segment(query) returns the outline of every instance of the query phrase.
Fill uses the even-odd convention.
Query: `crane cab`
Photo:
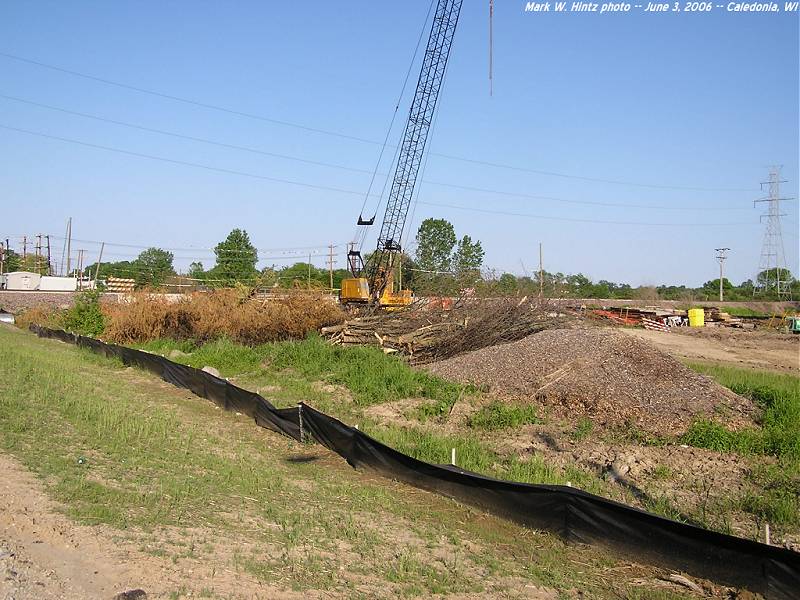
[[[370,292],[367,278],[361,277],[353,277],[351,278],[346,278],[341,281],[340,300],[341,304],[354,303],[368,303],[370,300]]]
[[[340,299],[341,304],[368,304],[371,300],[371,296],[369,286],[368,279],[363,277],[345,278],[341,281]],[[378,301],[378,306],[389,310],[401,308],[410,305],[413,300],[413,294],[411,290],[407,289],[402,289],[396,292],[392,290],[391,286],[387,286],[382,293]]]

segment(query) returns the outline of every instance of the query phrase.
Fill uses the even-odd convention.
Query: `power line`
[[[617,221],[590,219],[583,219],[564,217],[558,217],[515,212],[462,206],[449,204],[429,202],[419,200],[418,204],[490,214],[558,221],[601,224],[642,226],[698,227],[713,226],[731,226],[752,225],[752,223],[746,222],[735,223],[681,222],[665,223],[667,222],[647,222]]]
[[[358,196],[362,196],[362,192],[335,187],[290,180],[208,165],[111,147],[11,126],[0,124],[0,128],[30,135],[131,156],[197,168],[220,173],[235,175],[320,190]],[[543,199],[562,202],[592,205],[615,206],[625,208],[635,208],[681,210],[734,210],[730,208],[723,209],[716,207],[670,207],[646,205],[634,205],[630,204],[572,200],[546,196],[539,196],[452,184],[425,181],[425,183],[493,194],[538,199]]]
[[[313,132],[371,144],[379,143],[365,138],[317,128],[224,107],[136,86],[59,67],[8,53],[0,52],[0,56],[78,77],[121,88],[207,109],[226,113],[247,118],[281,125]]]
[[[377,168],[373,171],[337,164],[307,159],[301,157],[266,151],[250,147],[237,145],[210,139],[197,137],[98,116],[6,95],[0,93],[0,98],[6,99],[81,117],[148,132],[206,144],[314,165],[360,173],[373,174],[367,194],[368,199],[376,175],[380,174]],[[656,210],[724,211],[731,210],[749,210],[746,208],[708,207],[697,205],[685,207],[650,205],[574,200],[555,197],[495,190],[472,186],[424,180],[423,183],[456,189],[530,199],[545,200],[564,203],[614,207],[651,209]],[[427,153],[425,160],[426,165],[431,153]],[[366,204],[366,197],[362,210]]]
[[[203,247],[188,247],[184,248],[172,247],[165,247],[151,244],[149,245],[140,245],[125,243],[105,242],[106,246],[125,247],[136,249],[147,249],[153,247],[158,247],[159,249],[171,251],[203,251],[216,252],[215,248]],[[254,248],[259,252],[279,252],[284,251],[288,252],[295,251],[299,252],[304,250],[303,255],[307,254],[307,250],[313,250],[326,249],[330,245],[301,246],[276,248]],[[98,240],[89,240],[72,238],[73,241],[92,244],[99,244],[104,242]],[[66,239],[59,236],[51,235],[51,239]],[[225,252],[234,252],[233,250],[225,250]],[[237,252],[248,252],[242,250]],[[22,234],[15,237],[21,237]]]
[[[659,210],[706,211],[751,210],[746,207],[734,207],[678,206],[630,204],[624,203],[591,201],[567,199],[558,197],[537,195],[515,192],[511,192],[457,184],[438,182],[426,180],[426,184],[441,186],[470,191],[513,197],[542,200],[547,200],[564,203],[626,208],[635,208]]]
[[[339,164],[335,164],[307,159],[300,157],[267,151],[251,147],[238,145],[200,137],[193,136],[99,116],[42,103],[4,94],[0,94],[0,98],[30,105],[101,122],[107,123],[180,139],[267,156],[290,160],[320,166],[367,174],[373,173],[369,170],[351,167]]]
[[[67,138],[0,124],[0,128],[36,136],[103,150],[132,156],[198,168],[221,173],[230,174],[293,185],[326,191],[331,191],[344,194],[362,196],[361,192],[339,188],[289,180],[207,165],[141,153]]]
[[[83,73],[12,54],[0,52],[0,56],[9,59],[105,84],[182,103],[256,120],[272,123],[307,131],[374,145],[382,145],[379,141],[314,127],[246,112],[153,90]],[[523,172],[528,172],[541,175],[618,185],[659,189],[668,189],[711,192],[716,191],[745,191],[750,192],[754,190],[742,188],[726,188],[683,186],[656,184],[590,177],[552,171],[534,169],[495,162],[440,153],[431,154],[452,160]]]

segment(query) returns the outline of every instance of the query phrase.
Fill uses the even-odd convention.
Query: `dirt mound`
[[[660,435],[682,434],[696,418],[712,418],[734,428],[751,425],[755,409],[751,402],[689,369],[648,342],[610,329],[562,329],[544,331],[515,342],[486,348],[429,365],[430,371],[444,378],[486,386],[497,395],[544,404],[553,414],[575,420],[581,416],[590,417],[597,425],[618,426],[633,424],[644,432]]]

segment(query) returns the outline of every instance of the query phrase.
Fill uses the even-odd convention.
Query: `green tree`
[[[459,241],[456,249],[452,257],[452,268],[458,280],[460,285],[464,286],[472,284],[480,278],[480,270],[485,253],[481,245],[480,241],[473,242],[470,236],[464,235]]]
[[[417,247],[416,254],[416,263],[421,270],[435,272],[446,272],[451,270],[452,255],[457,239],[453,225],[446,220],[429,218],[422,222],[416,236]]]
[[[518,289],[518,282],[516,276],[510,273],[503,273],[497,281],[497,289],[499,293],[508,295],[516,293]]]
[[[757,282],[760,287],[765,287],[769,290],[774,290],[777,284],[779,278],[781,282],[785,282],[790,285],[794,282],[794,278],[792,274],[788,269],[782,268],[774,268],[759,272],[757,276]]]
[[[225,240],[217,245],[214,250],[216,257],[216,264],[212,271],[213,277],[219,280],[224,285],[232,285],[237,282],[252,284],[258,274],[256,267],[258,259],[257,250],[252,244],[246,231],[237,228],[231,231]]]
[[[6,249],[4,252],[4,257],[3,272],[6,273],[12,272],[19,271],[21,266],[21,257],[14,251],[10,249]]]
[[[135,278],[138,286],[147,286],[158,287],[164,284],[168,277],[175,274],[173,266],[173,254],[165,250],[159,248],[151,247],[140,253],[133,263],[136,273]]]

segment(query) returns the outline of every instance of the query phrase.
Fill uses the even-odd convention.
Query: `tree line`
[[[719,299],[719,279],[711,279],[698,288],[681,285],[637,286],[605,280],[593,281],[583,273],[571,274],[543,271],[541,283],[539,271],[521,276],[506,272],[500,273],[483,269],[484,251],[481,242],[465,234],[458,236],[453,225],[448,220],[428,218],[422,222],[416,234],[414,252],[401,254],[395,266],[395,279],[419,295],[456,295],[464,293],[479,295],[537,295],[542,291],[547,297],[629,299],[658,299],[690,301]],[[305,288],[328,289],[331,285],[331,271],[306,262],[299,262],[283,267],[273,265],[258,269],[258,252],[244,229],[234,229],[226,238],[214,247],[215,264],[208,269],[200,262],[192,262],[185,276],[196,285],[210,287],[228,287],[238,284],[254,287]],[[83,270],[86,276],[93,277],[96,271],[101,281],[111,276],[134,279],[138,287],[162,287],[178,275],[173,265],[174,255],[169,251],[153,247],[145,250],[131,261],[107,262],[89,265]],[[737,285],[725,277],[723,285],[725,300],[751,300],[757,287],[766,289],[759,291],[758,298],[768,300],[778,299],[773,269],[771,278],[766,270],[759,273],[755,281],[748,279]],[[793,297],[800,297],[800,282],[787,269],[781,269],[780,280],[788,283]],[[333,288],[340,288],[342,279],[352,276],[348,269],[333,269],[332,278]],[[370,255],[365,255],[365,261],[369,263]]]

